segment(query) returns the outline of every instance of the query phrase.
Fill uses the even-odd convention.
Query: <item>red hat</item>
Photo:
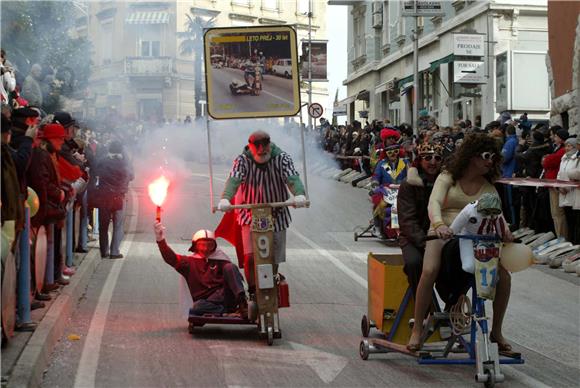
[[[41,128],[42,132],[41,138],[46,139],[50,139],[63,138],[63,140],[66,136],[66,132],[64,127],[60,124],[52,123],[53,124],[48,124],[44,126]]]
[[[387,128],[383,128],[380,133],[381,140],[385,140],[388,138],[393,137],[397,140],[399,140],[400,136],[399,132],[398,132],[395,130]]]

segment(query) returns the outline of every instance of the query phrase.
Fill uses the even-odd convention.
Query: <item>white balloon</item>
[[[500,262],[505,269],[511,272],[518,272],[527,268],[533,264],[533,254],[531,249],[527,245],[519,243],[504,243],[500,255]]]

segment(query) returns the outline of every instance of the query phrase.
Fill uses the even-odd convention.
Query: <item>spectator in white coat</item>
[[[576,244],[580,243],[580,188],[578,188],[573,190],[573,200],[572,209],[574,225],[576,226],[573,232],[570,236],[571,240]],[[567,174],[569,180],[576,181],[580,181],[580,142],[576,142],[576,147],[575,162],[570,164],[566,169]]]
[[[577,234],[575,230],[576,229],[573,210],[573,207],[575,203],[576,189],[570,188],[562,187],[558,189],[559,191],[559,206],[564,209],[565,216],[568,229],[568,234],[569,238],[572,242],[576,242],[573,237]],[[577,138],[570,137],[565,142],[565,153],[562,157],[557,177],[558,180],[568,181],[573,180],[569,177],[572,170],[576,168],[578,163],[577,154]]]

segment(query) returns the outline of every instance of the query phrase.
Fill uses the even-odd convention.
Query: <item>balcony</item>
[[[166,76],[174,73],[174,61],[172,57],[125,57],[125,74],[132,76]]]

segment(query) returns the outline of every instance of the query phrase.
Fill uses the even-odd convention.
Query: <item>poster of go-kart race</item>
[[[215,119],[228,119],[237,118],[295,116],[300,109],[300,98],[296,33],[290,26],[265,26],[263,27],[214,28],[206,30],[204,37],[208,114]]]

